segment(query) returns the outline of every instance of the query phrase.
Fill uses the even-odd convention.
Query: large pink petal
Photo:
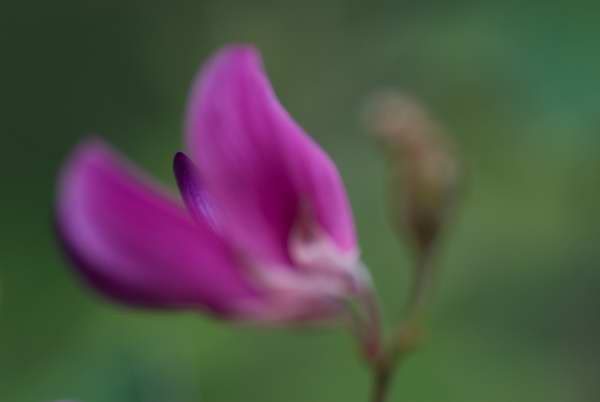
[[[335,166],[324,152],[292,119],[279,103],[263,70],[260,56],[254,48],[243,46],[230,46],[218,53],[201,73],[194,86],[187,111],[186,132],[188,146],[210,193],[215,199],[222,214],[220,218],[231,240],[260,257],[283,263],[289,262],[288,239],[291,228],[299,217],[301,205],[309,208],[314,218],[342,251],[353,251],[356,246],[351,212],[342,182]]]
[[[135,305],[171,308],[205,308],[220,313],[235,313],[235,309],[246,300],[254,299],[253,293],[238,274],[226,247],[208,224],[192,219],[187,212],[155,186],[135,173],[133,167],[118,157],[105,145],[97,141],[91,141],[79,146],[66,165],[61,176],[57,205],[57,227],[64,245],[86,279],[104,294],[120,301]]]

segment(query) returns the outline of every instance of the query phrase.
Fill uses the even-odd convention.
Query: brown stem
[[[390,387],[390,380],[398,366],[411,351],[415,349],[421,337],[421,323],[429,298],[433,275],[432,257],[431,253],[424,253],[418,260],[414,274],[414,279],[407,305],[406,318],[401,321],[389,342],[372,363],[373,377],[373,384],[371,402],[384,402]]]
[[[364,297],[364,302],[368,323],[368,328],[366,351],[366,356],[368,361],[374,361],[379,357],[382,352],[383,345],[382,344],[382,330],[379,304],[376,296],[373,292],[369,292]]]
[[[386,396],[389,389],[390,379],[392,373],[388,370],[386,366],[383,366],[374,368],[373,377],[373,385],[371,398],[371,402],[384,402]]]
[[[429,301],[433,278],[434,277],[433,256],[432,252],[422,252],[418,258],[414,273],[413,282],[411,289],[411,294],[407,304],[407,315],[406,320],[412,321],[416,319],[425,312],[426,306]]]

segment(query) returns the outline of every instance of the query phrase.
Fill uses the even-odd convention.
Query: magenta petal
[[[288,239],[291,228],[298,218],[300,205],[308,206],[314,218],[342,251],[354,251],[356,244],[351,212],[342,182],[334,164],[312,139],[297,125],[279,103],[263,70],[260,56],[254,48],[243,46],[231,46],[218,53],[201,73],[194,86],[188,108],[186,125],[188,145],[208,190],[223,213],[222,222],[231,240],[261,257],[280,262],[289,262]]]
[[[239,275],[225,246],[207,224],[192,219],[187,212],[156,187],[136,174],[133,168],[114,154],[107,146],[97,141],[90,141],[78,147],[63,170],[60,183],[57,204],[57,227],[64,245],[87,280],[104,294],[120,301],[135,305],[171,308],[203,308],[222,313],[235,313],[236,306],[255,297]]]

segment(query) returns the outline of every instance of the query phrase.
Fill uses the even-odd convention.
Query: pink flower
[[[136,306],[176,309],[203,309],[223,318],[275,322],[300,321],[335,317],[343,313],[346,302],[370,290],[368,276],[360,262],[351,212],[343,184],[335,166],[325,153],[291,118],[279,103],[264,72],[258,51],[248,46],[229,46],[217,53],[201,72],[193,87],[187,112],[185,140],[188,154],[178,153],[174,159],[174,171],[186,209],[100,140],[88,140],[77,148],[66,164],[60,178],[56,211],[58,231],[64,247],[89,284],[114,300]]]

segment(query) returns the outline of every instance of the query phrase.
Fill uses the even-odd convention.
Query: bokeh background
[[[355,355],[353,340],[341,330],[270,331],[224,325],[192,312],[171,315],[125,309],[109,304],[81,285],[62,258],[50,227],[57,170],[74,145],[88,133],[98,133],[172,188],[171,157],[181,146],[181,118],[188,87],[201,61],[223,44],[234,41],[253,42],[262,50],[270,77],[284,105],[335,159],[346,182],[355,213],[365,259],[380,290],[388,319],[399,316],[408,280],[411,252],[393,235],[385,206],[385,163],[358,118],[365,99],[376,88],[392,86],[421,98],[444,124],[460,148],[471,179],[457,223],[449,231],[441,257],[443,271],[431,317],[428,343],[399,371],[390,401],[503,402],[599,401],[600,395],[600,112],[600,3],[575,1],[298,1],[281,2],[230,0],[171,2],[58,0],[4,4],[2,14],[2,96],[0,245],[0,402],[36,402],[71,397],[85,402],[312,401],[366,401],[370,377]]]

